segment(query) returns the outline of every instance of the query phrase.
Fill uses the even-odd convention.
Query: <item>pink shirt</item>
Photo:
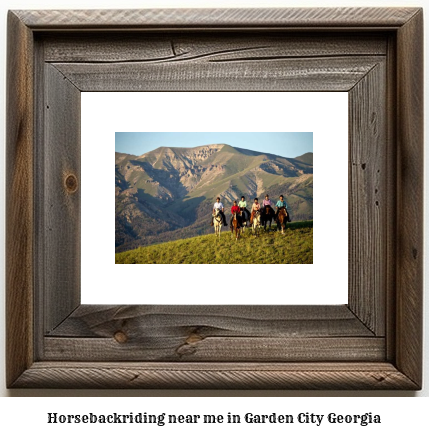
[[[263,202],[263,206],[271,206],[271,200],[264,199]]]

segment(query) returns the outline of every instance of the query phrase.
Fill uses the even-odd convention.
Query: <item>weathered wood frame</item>
[[[422,379],[423,92],[422,34],[424,21],[421,8],[325,8],[309,9],[76,11],[13,11],[8,15],[7,137],[7,387],[134,388],[353,389],[421,389]],[[349,92],[350,137],[349,150],[349,303],[345,306],[173,306],[135,306],[113,307],[80,305],[80,92],[87,90],[214,90],[239,91],[340,90]],[[271,38],[286,34],[299,43],[295,49]],[[263,38],[267,45],[243,47],[244,39]],[[140,54],[132,60],[126,48],[131,42]],[[251,80],[244,80],[243,69],[255,66]],[[299,80],[281,80],[291,68]],[[229,49],[215,50],[209,45],[226,44]],[[161,50],[159,58],[153,58],[149,50]],[[195,35],[211,47],[201,48]],[[136,80],[135,66],[145,79]],[[170,54],[166,56],[163,44],[169,44]],[[173,41],[177,37],[183,38],[180,47]],[[175,79],[169,69],[181,72]],[[329,59],[329,72],[323,59]]]

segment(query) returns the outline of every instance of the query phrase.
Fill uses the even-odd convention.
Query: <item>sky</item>
[[[285,157],[293,158],[308,152],[313,152],[313,132],[307,132],[229,132],[225,133],[219,132],[193,132],[189,133],[181,132],[115,132],[115,151],[139,156],[147,152],[160,147],[193,147],[211,144],[224,143],[238,148],[242,148],[255,151],[269,153]]]

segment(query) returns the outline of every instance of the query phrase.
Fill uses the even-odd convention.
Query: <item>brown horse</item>
[[[281,227],[282,233],[283,234],[284,234],[284,230],[286,227],[287,217],[287,213],[285,208],[283,207],[279,209],[276,220],[278,229],[279,231]]]
[[[240,233],[240,222],[238,216],[237,218],[237,213],[234,213],[232,219],[232,226],[231,228],[232,238],[235,232],[236,239],[237,241]]]

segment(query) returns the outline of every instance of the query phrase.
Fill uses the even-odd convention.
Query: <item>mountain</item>
[[[294,220],[312,220],[312,191],[313,177],[312,152],[295,159],[282,157],[271,154],[232,147],[226,144],[213,144],[190,148],[162,147],[139,156],[116,152],[115,161],[116,235],[115,239],[116,251],[120,252],[141,246],[209,233],[211,229],[209,223],[211,211],[215,198],[219,195],[228,212],[233,200],[245,195],[249,205],[255,196],[263,196],[267,192],[274,201],[282,193],[285,197]]]
[[[295,160],[312,165],[313,165],[313,153],[309,152],[295,158]]]

